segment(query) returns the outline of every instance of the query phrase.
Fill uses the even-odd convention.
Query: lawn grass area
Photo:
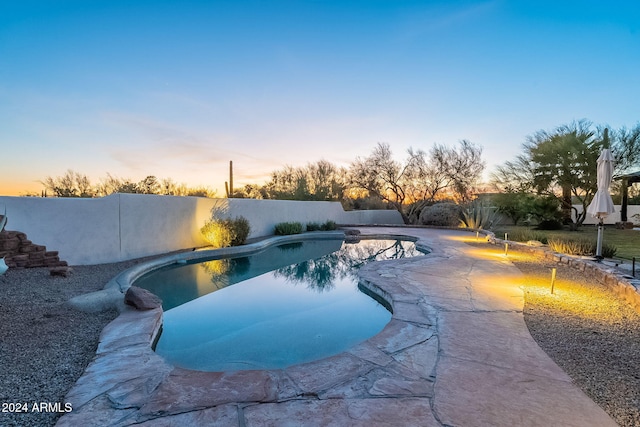
[[[612,226],[605,226],[603,234],[603,244],[614,245],[617,249],[615,257],[618,258],[630,260],[635,257],[640,259],[640,231],[617,229]],[[510,233],[515,236],[520,231],[528,230],[548,238],[579,239],[597,241],[597,226],[593,225],[584,225],[576,231],[562,230],[537,230],[533,227],[519,226],[500,226],[493,230],[497,238],[504,238],[504,233]]]

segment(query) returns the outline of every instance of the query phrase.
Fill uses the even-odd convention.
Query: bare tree
[[[510,193],[530,192],[533,191],[533,187],[534,173],[531,167],[530,159],[525,155],[518,155],[514,161],[508,161],[503,164],[496,167],[495,172],[491,173],[490,183],[493,188],[499,192]]]
[[[158,180],[155,176],[148,176],[139,182],[135,182],[127,178],[119,178],[107,173],[106,178],[101,179],[98,184],[92,185],[88,176],[69,170],[61,177],[47,177],[42,183],[46,189],[51,191],[56,197],[102,197],[117,193],[135,193],[164,195],[214,197],[216,192],[210,188],[201,186],[192,188],[183,183],[179,184],[171,179]]]
[[[403,164],[394,160],[389,145],[385,143],[379,143],[369,157],[356,159],[350,166],[350,177],[351,185],[366,190],[371,194],[391,204],[401,215],[405,223],[409,223],[409,217],[405,211],[405,201],[407,197],[407,189],[408,185],[415,174],[411,171],[416,162],[411,156],[421,156],[421,152],[409,152],[409,160]]]
[[[409,149],[404,163],[393,160],[389,145],[380,143],[369,157],[358,159],[350,165],[351,184],[357,188],[366,190],[373,195],[389,203],[400,212],[405,223],[409,223],[426,204],[431,203],[445,194],[459,202],[465,202],[471,199],[476,185],[484,168],[484,164],[481,158],[482,148],[466,140],[461,140],[458,148],[441,145],[435,145],[428,154],[421,150]]]
[[[431,152],[431,160],[432,168],[438,171],[437,173],[438,181],[436,181],[439,190],[448,189],[453,199],[460,203],[466,203],[472,200],[478,182],[484,169],[485,165],[481,158],[482,154],[482,147],[467,140],[461,140],[458,144],[458,148],[439,145],[435,145]]]
[[[48,177],[43,181],[40,182],[45,186],[45,190],[50,190],[57,197],[95,197],[95,192],[88,177],[84,175],[69,169],[65,174],[59,177]]]
[[[274,199],[305,200],[338,200],[342,198],[345,187],[345,172],[343,168],[339,168],[324,159],[314,163],[308,164],[304,167],[295,167],[287,165],[283,169],[272,172],[270,181],[259,191],[263,196]]]
[[[611,147],[615,162],[615,174],[618,175],[630,172],[634,168],[640,167],[640,122],[630,129],[623,127],[613,134],[613,143]],[[598,129],[603,133],[605,131]]]
[[[96,187],[96,196],[106,196],[115,193],[137,193],[137,184],[129,179],[122,179],[114,176],[107,172],[107,177],[102,179]]]

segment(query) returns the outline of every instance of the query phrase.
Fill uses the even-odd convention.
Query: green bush
[[[330,220],[329,220],[321,224],[314,222],[310,222],[306,224],[306,231],[327,231],[336,230],[337,226],[335,222]]]
[[[233,219],[227,218],[220,219],[214,218],[207,221],[201,229],[201,232],[205,240],[213,246],[217,248],[236,246],[244,244],[250,232],[250,225],[247,219],[243,217],[237,217]]]
[[[581,240],[574,240],[555,238],[548,239],[549,248],[553,251],[569,255],[590,256],[595,256],[597,247],[597,243],[589,240],[579,239]],[[617,251],[617,247],[603,243],[602,248],[602,255],[606,258],[610,258],[614,256]]]
[[[329,231],[336,230],[337,228],[337,226],[335,222],[331,220],[329,220],[322,224],[320,229],[323,231]]]
[[[306,231],[317,231],[321,230],[322,225],[319,223],[311,222],[306,224]]]
[[[545,228],[551,226],[557,226],[557,224],[561,224],[562,214],[560,210],[560,204],[559,200],[556,196],[550,195],[552,196],[535,196],[527,202],[528,214],[535,218],[539,224],[543,224],[541,229],[555,229],[553,228]]]
[[[303,228],[302,224],[299,222],[282,222],[275,225],[275,235],[285,235],[300,234]]]
[[[425,225],[442,226],[448,226],[453,227],[459,225],[459,221],[461,214],[461,209],[457,204],[451,203],[438,203],[429,207],[425,207],[421,212],[420,217],[420,223]]]
[[[530,209],[535,200],[535,196],[522,192],[507,192],[495,194],[491,198],[491,202],[498,210],[500,212],[512,220],[515,226],[520,221],[526,218],[531,214]]]

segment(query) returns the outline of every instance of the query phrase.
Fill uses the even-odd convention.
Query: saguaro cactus
[[[229,180],[227,183],[225,180],[225,189],[227,197],[228,198],[232,198],[234,193],[233,188],[233,163],[231,160],[229,163]]]

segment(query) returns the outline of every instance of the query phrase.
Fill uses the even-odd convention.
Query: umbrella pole
[[[596,252],[596,258],[601,261],[604,257],[602,255],[602,249],[603,229],[604,227],[603,222],[603,218],[599,218],[598,229],[597,243]]]

